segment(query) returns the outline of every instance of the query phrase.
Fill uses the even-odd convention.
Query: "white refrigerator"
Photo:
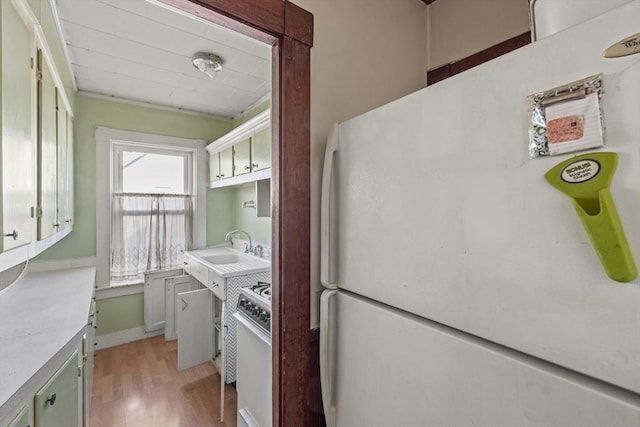
[[[545,172],[576,153],[530,159],[528,149],[528,95],[597,74],[603,73],[604,93],[602,100],[607,146],[589,151],[616,152],[620,160],[610,188],[636,264],[640,261],[640,54],[606,60],[601,54],[607,47],[640,31],[640,1],[633,2],[333,127],[328,141],[323,174],[321,249],[321,282],[326,289],[321,298],[321,372],[323,400],[328,427],[499,426],[640,426],[640,280],[621,284],[608,278],[568,197],[544,181]]]

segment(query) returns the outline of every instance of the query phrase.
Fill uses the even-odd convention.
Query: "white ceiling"
[[[234,118],[271,92],[271,47],[267,45],[218,26],[172,10],[154,1],[138,0],[56,0],[57,10],[71,65],[79,91],[229,118]],[[212,79],[197,70],[191,63],[191,56],[198,51],[213,52],[224,59],[223,69]]]

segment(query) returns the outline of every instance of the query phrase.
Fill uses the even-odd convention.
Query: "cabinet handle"
[[[71,223],[72,220],[70,219],[66,220],[65,219],[65,223]]]
[[[245,166],[244,169],[247,170],[251,170],[251,166]]]
[[[224,177],[224,174],[220,174],[219,176],[220,178]]]
[[[51,395],[52,396],[45,401],[51,405],[49,406],[53,406],[55,403],[57,397],[55,393]]]
[[[56,223],[57,224],[53,224],[53,227],[57,228],[60,227],[60,224]]]
[[[216,175],[216,178],[220,179],[218,178],[222,177],[220,175]]]
[[[258,168],[258,164],[257,163],[253,163],[252,166],[253,169],[257,169]]]
[[[4,234],[4,237],[12,237],[14,241],[18,239],[18,232],[15,230],[13,230],[12,233],[6,234]]]

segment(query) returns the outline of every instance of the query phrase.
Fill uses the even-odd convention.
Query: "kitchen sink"
[[[245,261],[243,257],[233,254],[218,254],[214,255],[209,255],[200,257],[206,262],[213,264],[226,264],[237,263]]]

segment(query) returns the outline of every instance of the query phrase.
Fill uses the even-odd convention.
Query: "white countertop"
[[[78,268],[34,273],[29,273],[3,292],[0,296],[0,420],[4,419],[15,407],[36,390],[31,390],[48,374],[49,368],[63,362],[70,352],[69,348],[77,348],[80,339],[86,328],[95,282],[95,267]]]
[[[208,248],[189,251],[185,252],[185,256],[190,257],[200,262],[223,278],[262,272],[271,271],[271,265],[270,260],[225,247],[219,247],[217,248]],[[241,262],[236,262],[221,264],[208,262],[205,258],[216,255],[233,255],[239,258]]]

